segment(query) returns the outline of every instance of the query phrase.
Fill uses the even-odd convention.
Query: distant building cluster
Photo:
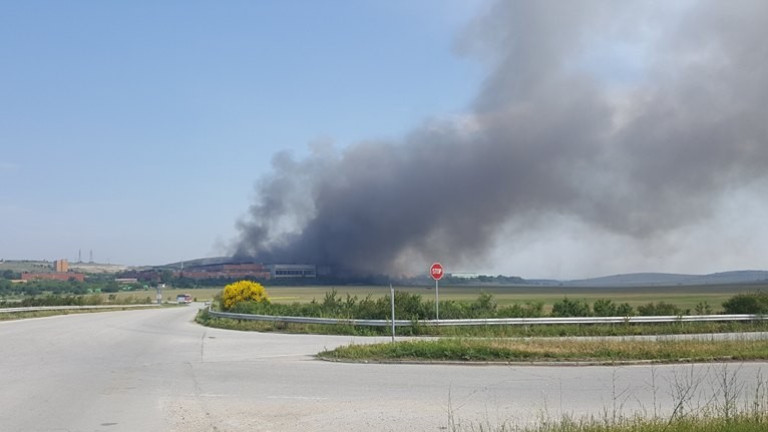
[[[271,280],[285,280],[289,284],[291,279],[313,279],[338,276],[331,267],[311,264],[271,264],[233,260],[223,261],[218,259],[213,262],[202,260],[190,263],[181,263],[171,266],[137,269],[125,269],[119,265],[114,267],[123,271],[114,271],[114,282],[120,285],[148,284],[153,286],[168,283],[174,283],[174,279],[201,281],[205,283],[216,283],[242,279],[266,281]],[[36,268],[21,272],[20,277],[16,282],[21,283],[38,280],[85,282],[87,273],[93,273],[92,265],[75,262],[71,263],[66,259],[59,259],[51,262],[47,261],[36,265]],[[103,271],[100,264],[98,271]]]
[[[481,276],[480,274],[476,273],[461,272],[459,273],[451,273],[449,276],[453,278],[462,279],[475,279]]]
[[[175,272],[174,276],[195,279],[209,279],[228,278],[226,279],[241,278],[270,279],[270,272],[263,264],[257,263],[231,263],[229,264],[220,264],[202,265],[193,267]]]
[[[228,279],[245,278],[250,278],[264,280],[286,278],[317,278],[317,267],[313,265],[285,264],[237,263],[219,264],[201,265],[181,270],[174,272],[174,276],[195,279],[211,279],[224,278]]]
[[[66,281],[73,280],[83,282],[85,278],[85,275],[80,273],[67,272],[61,273],[28,273],[26,272],[21,274],[21,281],[44,280],[49,280]]]
[[[114,280],[116,283],[126,285],[135,284],[139,282],[138,278],[132,277],[130,278],[115,278]]]
[[[85,278],[85,275],[81,273],[70,272],[68,260],[63,259],[53,261],[52,272],[37,272],[33,273],[29,272],[23,272],[21,275],[21,281],[44,280],[68,281],[73,280],[83,282]]]
[[[314,265],[281,264],[273,264],[268,266],[271,278],[317,278],[317,267]]]

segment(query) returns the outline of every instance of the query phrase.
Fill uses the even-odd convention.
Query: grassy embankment
[[[395,308],[398,319],[410,320],[412,325],[398,327],[398,335],[486,337],[608,336],[768,331],[768,323],[729,322],[642,324],[623,322],[612,324],[575,325],[435,326],[427,321],[434,319],[434,298],[417,291],[396,291]],[[638,306],[636,310],[626,302],[620,305],[616,298],[627,299],[624,290],[593,289],[592,296],[597,299],[592,305],[583,299],[571,300],[561,297],[546,306],[529,292],[538,291],[539,287],[529,287],[527,294],[519,287],[508,287],[513,293],[491,294],[483,290],[463,288],[461,297],[446,300],[441,297],[441,318],[448,319],[564,316],[624,316],[618,306],[627,306],[627,315],[678,315],[691,313],[670,302],[671,309],[648,311],[648,304],[660,305],[661,301]],[[347,292],[345,296],[339,291],[324,292],[324,298],[308,302],[281,303],[278,299],[284,291],[277,289],[270,292],[271,303],[237,303],[231,312],[265,315],[387,320],[390,316],[389,300],[381,296],[375,297],[370,291],[362,298]],[[313,325],[214,318],[210,314],[202,313],[197,320],[202,324],[214,327],[250,331],[278,331],[282,332],[363,335],[390,335],[390,327],[355,327],[349,324],[329,325]],[[712,287],[700,287],[705,294],[716,295],[723,300],[731,298],[735,290],[712,291]],[[667,297],[651,296],[658,293],[647,293],[643,300],[668,300],[682,293],[667,289]],[[521,294],[534,301],[526,304],[508,302],[508,296]],[[718,305],[707,304],[707,310],[698,313],[712,313]],[[689,287],[679,288],[687,296],[693,296],[693,292]],[[700,306],[704,302],[694,296]],[[581,290],[582,295],[590,291]]]
[[[745,361],[768,359],[768,341],[759,341],[746,339],[723,341],[705,340],[655,341],[539,339],[463,339],[449,338],[437,340],[416,340],[370,345],[351,345],[319,353],[318,357],[330,360],[398,362],[406,361],[459,361],[482,362],[566,362],[613,363],[643,361],[670,362]]]
[[[562,421],[550,422],[537,426],[525,427],[510,425],[495,426],[478,425],[467,428],[459,426],[452,428],[450,432],[598,432],[765,432],[768,428],[768,417],[763,413],[758,413],[751,410],[744,411],[725,416],[720,413],[711,413],[691,415],[669,419],[660,418],[656,419],[636,418],[608,421],[601,419],[589,419],[577,421],[566,419]]]
[[[762,332],[768,331],[768,322],[709,322],[691,323],[635,324],[628,323],[583,325],[478,326],[466,327],[417,325],[410,327],[397,327],[397,336],[429,336],[495,338],[508,338],[604,336],[632,336],[651,335]],[[201,310],[196,319],[197,322],[206,326],[231,330],[301,334],[348,335],[367,336],[387,336],[391,335],[389,327],[358,327],[344,324],[334,325],[321,325],[224,319],[213,317]]]

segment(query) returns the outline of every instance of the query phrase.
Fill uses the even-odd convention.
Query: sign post
[[[395,342],[395,303],[394,296],[395,298],[394,290],[392,286],[392,284],[390,284],[391,304],[391,308],[392,330],[392,342]]]
[[[439,288],[438,281],[443,277],[444,273],[442,265],[438,262],[434,262],[430,268],[430,275],[435,281],[435,299],[436,317],[436,321],[439,321]]]

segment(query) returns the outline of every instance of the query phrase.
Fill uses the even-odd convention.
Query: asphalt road
[[[192,431],[418,431],[471,430],[479,425],[526,424],[545,417],[628,414],[669,414],[682,391],[688,389],[686,408],[721,402],[722,382],[733,379],[729,389],[738,390],[745,399],[754,395],[756,378],[768,363],[702,365],[602,367],[341,364],[313,360],[312,355],[321,350],[352,342],[368,342],[361,338],[248,333],[205,328],[192,323],[196,307],[115,312],[65,316],[0,323],[0,431]]]

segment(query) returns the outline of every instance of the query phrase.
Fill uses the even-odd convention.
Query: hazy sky
[[[415,271],[433,260],[443,260],[447,271],[473,271],[537,277],[570,278],[645,271],[704,273],[735,269],[768,268],[768,212],[764,163],[768,162],[766,90],[766,9],[761,1],[709,2],[579,2],[505,2],[457,0],[406,1],[174,2],[21,1],[0,3],[0,259],[74,259],[93,250],[95,261],[142,265],[227,254],[239,248],[271,248],[277,254],[323,243],[322,254],[337,231],[325,229],[329,221],[346,220],[343,247],[356,246],[355,259],[382,262],[390,271]],[[359,238],[369,228],[377,228],[376,242],[361,244]],[[442,204],[418,197],[436,188]],[[284,179],[300,178],[303,184],[287,187]],[[286,200],[275,210],[273,193]],[[430,150],[443,155],[424,159]]]

